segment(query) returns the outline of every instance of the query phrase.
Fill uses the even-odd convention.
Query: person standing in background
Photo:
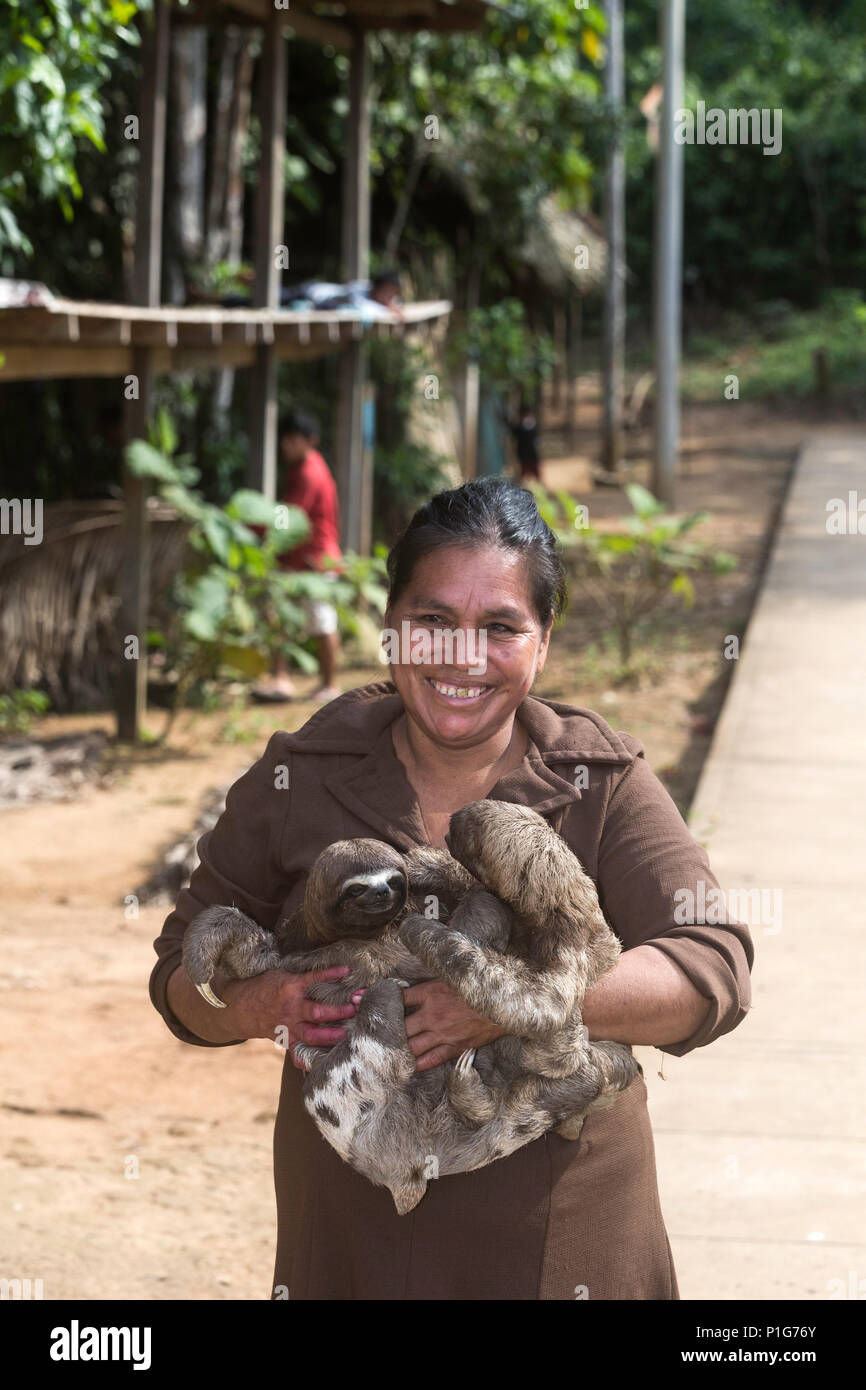
[[[540,482],[540,463],[538,451],[538,423],[537,418],[527,403],[522,403],[516,421],[509,421],[509,428],[515,442],[520,471],[520,482],[523,483],[530,479],[534,479]]]
[[[310,534],[300,545],[279,557],[280,568],[290,571],[321,570],[325,559],[335,561],[342,559],[339,541],[339,506],[335,480],[317,446],[319,441],[319,421],[309,412],[297,408],[280,420],[278,437],[280,460],[285,473],[280,502],[301,508],[308,515],[311,525]],[[335,682],[339,650],[338,620],[335,606],[323,601],[307,600],[304,605],[309,619],[308,633],[316,639],[316,653],[319,666],[320,684],[310,698],[323,704],[341,694]],[[296,692],[285,660],[278,657],[270,677],[255,688],[254,697],[260,701],[281,702],[292,698]]]

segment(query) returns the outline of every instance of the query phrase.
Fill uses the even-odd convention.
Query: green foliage
[[[755,298],[786,297],[801,305],[810,305],[829,284],[862,284],[866,268],[866,163],[862,156],[866,108],[866,54],[863,0],[836,0],[818,5],[812,0],[750,0],[750,4],[718,6],[717,0],[690,0],[687,10],[687,66],[685,104],[694,111],[698,99],[724,110],[755,107],[782,111],[782,150],[777,156],[764,156],[759,146],[685,146],[685,264],[696,272],[695,297],[700,301],[741,307],[748,314]],[[639,102],[660,76],[657,0],[635,0],[626,9],[627,105],[630,112],[627,139],[628,265],[634,276],[632,295],[648,305],[651,289],[653,156]]]
[[[848,404],[861,411],[866,397],[866,301],[857,290],[835,290],[826,295],[819,310],[797,312],[776,300],[765,306],[757,304],[748,319],[730,314],[719,332],[692,335],[683,368],[683,394],[687,400],[717,402],[722,401],[726,375],[737,374],[740,400],[780,402],[786,398],[808,400],[815,392],[813,353],[820,348],[826,350],[834,405]]]
[[[398,35],[378,34],[374,41],[374,75],[382,90],[373,111],[372,158],[376,179],[389,183],[396,197],[413,162],[413,150],[439,168],[429,173],[428,194],[433,197],[443,184],[442,168],[453,171],[444,179],[462,186],[471,206],[487,270],[498,270],[494,249],[513,251],[522,241],[541,198],[556,188],[570,207],[587,202],[593,168],[586,152],[586,130],[598,116],[604,26],[602,8],[593,4],[582,10],[565,0],[520,0],[491,12],[487,25],[478,33]],[[431,112],[438,118],[437,138],[424,139],[424,121]]]
[[[14,690],[12,693],[0,695],[0,736],[29,732],[34,718],[43,715],[50,707],[49,697],[41,691],[35,689]]]
[[[252,274],[252,267],[247,263],[237,264],[224,260],[209,264],[203,263],[191,268],[191,276],[193,287],[203,296],[219,300],[224,296],[245,294],[249,293]]]
[[[414,512],[437,492],[449,486],[450,481],[446,468],[447,460],[424,445],[405,441],[390,449],[376,448],[374,460],[374,517],[377,534],[389,544],[393,543],[405,528]]]
[[[199,473],[184,459],[171,457],[177,440],[174,426],[165,412],[159,412],[151,428],[151,439],[131,441],[125,456],[132,473],[155,481],[159,495],[189,522],[190,561],[174,583],[169,602],[171,616],[165,628],[149,633],[150,646],[159,652],[162,667],[176,676],[174,711],[186,702],[192,690],[227,674],[251,678],[265,670],[279,654],[308,673],[316,669],[316,661],[303,644],[306,618],[302,605],[304,599],[332,602],[339,608],[384,607],[384,593],[376,583],[376,564],[347,557],[347,577],[330,578],[313,571],[284,571],[278,566],[279,555],[296,547],[309,533],[309,520],[299,508],[277,504],[252,489],[237,490],[223,507],[206,501],[194,488]]]
[[[425,413],[439,410],[439,401],[425,401],[422,387],[425,374],[430,371],[430,361],[422,349],[403,340],[380,339],[371,341],[369,351],[370,375],[377,388],[376,441],[374,455],[373,506],[375,533],[378,538],[390,545],[405,528],[415,510],[436,492],[449,485],[446,457],[438,454],[428,445],[411,439],[412,421]]]
[[[489,307],[477,309],[470,314],[466,327],[453,335],[451,347],[454,363],[467,355],[479,362],[483,379],[488,388],[505,392],[517,386],[523,395],[530,396],[543,380],[551,376],[556,357],[553,341],[548,335],[530,333],[523,305],[517,299],[505,298]]]
[[[30,199],[57,200],[67,222],[73,217],[73,202],[83,195],[77,167],[79,142],[86,142],[102,153],[106,149],[101,87],[110,79],[112,62],[122,45],[138,43],[138,33],[131,24],[140,6],[126,0],[7,0],[0,8],[0,248],[32,254],[33,246],[19,223],[18,209]]]
[[[700,511],[678,519],[645,488],[633,482],[625,488],[634,515],[616,530],[582,525],[583,513],[567,494],[546,495],[540,487],[533,488],[540,513],[558,536],[575,581],[595,605],[607,627],[615,634],[619,656],[621,680],[633,675],[633,649],[637,630],[643,621],[666,606],[672,598],[690,609],[695,599],[694,573],[725,574],[737,566],[736,557],[725,551],[710,552],[702,542],[687,537],[708,515]]]

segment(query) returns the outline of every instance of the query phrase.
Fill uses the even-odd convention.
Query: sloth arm
[[[461,865],[446,852],[426,846],[417,846],[405,854],[405,863],[409,881],[410,896],[415,899],[429,896],[444,899],[446,904],[456,905],[471,890],[477,886],[476,882]]]
[[[444,927],[414,914],[403,923],[400,931],[407,946],[475,1011],[515,1035],[541,1036],[565,1025],[574,1006],[574,982],[567,969],[540,972],[514,957],[502,954],[503,912],[510,922],[510,911],[494,898],[498,911],[490,930],[492,941],[484,939],[488,924],[487,911],[478,911],[477,897],[473,894],[456,910],[451,925]]]
[[[377,950],[375,941],[362,943],[343,940],[304,954],[293,954],[283,957],[279,968],[298,973],[334,965],[350,966],[350,973],[336,981],[325,981],[312,985],[307,992],[307,997],[318,1002],[348,1001],[357,990],[366,988],[385,978],[400,979],[410,985],[430,979],[430,971],[399,942],[392,941],[388,950]]]

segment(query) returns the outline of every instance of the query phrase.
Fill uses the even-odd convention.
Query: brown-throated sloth
[[[631,1050],[618,1043],[590,1043],[579,1013],[584,995],[616,960],[621,947],[601,914],[593,883],[569,848],[540,815],[518,804],[485,800],[470,804],[452,817],[446,842],[451,854],[421,846],[403,855],[384,842],[364,839],[337,842],[319,854],[309,873],[302,907],[273,933],[233,908],[211,906],[188,926],[182,951],[185,971],[210,1003],[221,1006],[209,985],[216,970],[243,979],[276,967],[296,974],[340,964],[352,966],[349,976],[309,987],[308,998],[345,1004],[360,987],[366,990],[356,1016],[345,1021],[348,1037],[332,1048],[296,1045],[296,1054],[310,1066],[303,1088],[305,1105],[324,1137],[350,1164],[376,1184],[389,1187],[401,1215],[421,1201],[428,1179],[482,1167],[555,1128],[563,1137],[577,1139],[587,1110],[610,1103],[638,1072]],[[509,1030],[509,1035],[434,1069],[418,1073],[406,1034],[402,987],[439,976],[474,1009]]]

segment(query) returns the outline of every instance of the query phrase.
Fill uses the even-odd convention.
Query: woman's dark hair
[[[395,604],[410,581],[418,562],[439,547],[489,545],[522,553],[527,564],[534,610],[544,628],[563,612],[567,597],[566,577],[558,543],[552,531],[540,515],[532,494],[514,483],[498,477],[485,477],[437,494],[416,512],[402,536],[391,549],[387,562],[389,581],[389,606]]]

